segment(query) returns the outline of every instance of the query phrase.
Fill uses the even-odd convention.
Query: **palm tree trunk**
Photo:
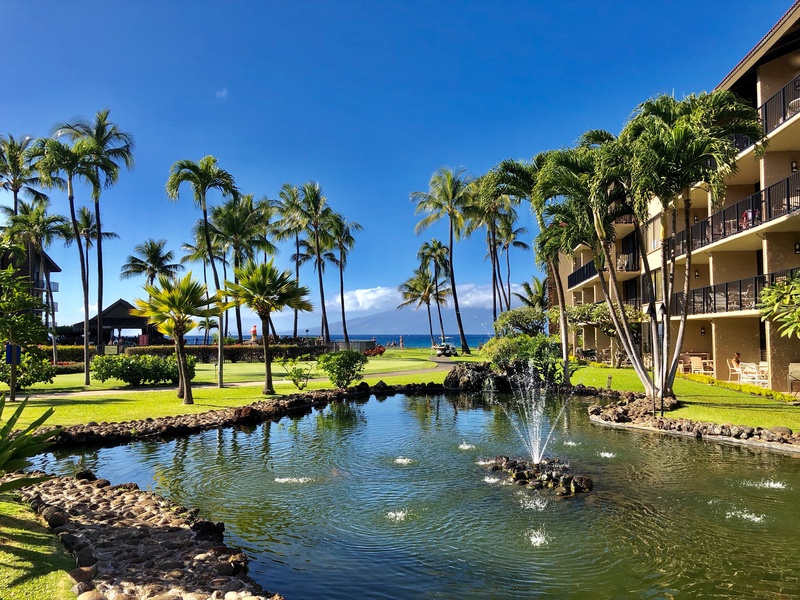
[[[340,297],[341,305],[342,323],[344,340],[346,349],[350,350],[349,339],[346,325],[345,310],[344,288],[343,275],[343,262],[344,256],[340,251],[339,271],[340,287]]]
[[[430,334],[431,344],[432,348],[435,344],[435,343],[432,324],[432,318],[430,306],[430,302],[426,303],[426,304],[429,323],[429,328]]]
[[[510,253],[509,248],[505,249],[506,264],[507,276],[506,280],[507,288],[507,304],[508,310],[511,310],[510,301],[512,297],[511,293],[510,270]]]
[[[209,254],[209,262],[211,266],[215,285],[215,289],[218,293],[220,289],[220,283],[214,259],[209,230],[208,215],[205,196],[203,192],[201,200],[201,205],[203,217],[204,235],[206,243],[206,247]],[[225,311],[220,311],[219,321],[218,350],[218,387],[223,389],[224,385],[223,364],[224,366],[224,338],[222,329]]]
[[[52,334],[53,338],[52,343],[52,355],[53,365],[57,364],[58,360],[57,340],[56,329],[55,309],[51,284],[50,272],[45,267],[44,254],[42,250],[41,254],[42,260],[41,270],[45,274],[46,290],[46,298],[47,308],[46,313],[52,314]]]
[[[72,175],[68,174],[68,198],[73,229],[76,245],[78,251],[81,275],[84,305],[84,385],[90,385],[89,327],[89,295],[87,273],[87,266],[84,257],[83,248],[75,211],[72,179]]]
[[[180,381],[183,381],[183,389],[184,393],[183,398],[183,404],[194,404],[191,383],[188,376],[188,370],[184,348],[185,341],[183,334],[176,336],[176,352],[178,364]]]
[[[454,260],[453,249],[454,243],[454,231],[452,219],[450,221],[449,242],[450,264],[450,279],[457,325],[459,332],[462,354],[470,354],[470,350],[465,337],[458,301],[454,270]]]
[[[269,341],[269,335],[265,333],[262,337],[265,367],[265,385],[263,391],[263,395],[275,395],[273,384],[271,365],[272,359],[270,354]],[[269,332],[269,315],[261,318],[263,332]]]
[[[322,318],[321,323],[321,334],[325,343],[330,343],[330,335],[328,325],[327,315],[325,305],[323,278],[322,270],[323,272],[323,264],[321,254],[319,250],[318,241],[317,242],[315,250],[316,254],[318,278],[320,290],[320,301]]]
[[[439,289],[438,285],[439,281],[439,266],[435,261],[434,263],[435,283],[434,281],[436,297],[435,300],[437,309],[439,322],[441,333],[441,343],[445,343],[445,332],[444,328],[439,295]]]
[[[237,302],[235,305],[235,315],[237,327],[238,341],[239,344],[243,344],[243,336],[241,314],[241,310],[240,306]],[[234,247],[233,253],[234,263],[234,283],[238,284],[238,277],[236,274],[236,269],[240,267],[241,265],[238,253]]]
[[[100,198],[98,193],[94,201],[95,215],[97,231],[97,302],[98,306],[97,311],[97,354],[104,355],[104,341],[102,315],[103,309],[103,265],[102,242],[102,231],[100,209]],[[99,169],[96,170],[99,181]]]
[[[295,237],[295,281],[299,287],[299,270],[300,266],[299,262],[300,242],[299,234],[296,234]],[[298,334],[298,318],[299,313],[298,309],[294,309],[293,324],[293,339],[297,340]]]
[[[549,267],[556,286],[559,309],[559,331],[562,349],[563,373],[563,385],[567,386],[571,385],[570,377],[569,358],[568,325],[566,310],[566,305],[563,284],[559,276],[556,262],[552,260],[548,260]]]

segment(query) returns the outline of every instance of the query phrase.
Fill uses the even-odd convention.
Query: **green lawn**
[[[53,535],[38,522],[34,514],[27,505],[20,504],[10,495],[0,495],[0,588],[3,600],[47,600],[57,598],[63,600],[74,599],[75,595],[69,590],[74,584],[66,573],[74,567],[74,559],[66,553]]]
[[[678,410],[670,412],[667,416],[674,418],[683,418],[692,420],[765,427],[780,425],[788,427],[795,431],[800,430],[800,407],[787,404],[783,402],[678,378],[675,383],[675,393],[682,406]],[[612,378],[611,389],[643,392],[644,388],[632,369],[609,369],[590,367],[581,367],[573,375],[572,380],[573,384],[582,383],[587,386],[606,387],[608,376]]]

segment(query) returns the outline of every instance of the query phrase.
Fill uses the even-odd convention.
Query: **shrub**
[[[796,399],[793,395],[751,384],[723,381],[707,375],[687,373],[677,373],[677,376],[688,380],[711,385],[717,387],[765,397],[786,402],[794,402]]]
[[[57,348],[59,361],[70,362],[81,362],[84,360],[83,347],[82,345],[59,345]],[[90,359],[94,357],[96,353],[96,347],[90,344],[89,351]],[[52,347],[48,345],[43,345],[38,347],[52,355]]]
[[[563,381],[563,364],[560,344],[556,337],[541,334],[532,336],[522,334],[518,335],[491,338],[483,347],[483,352],[495,368],[507,371],[518,371],[521,365],[532,365],[534,369],[534,376],[543,381],[549,381],[559,383]]]
[[[23,389],[39,382],[52,382],[53,378],[56,374],[56,368],[52,365],[49,357],[45,352],[37,347],[33,347],[22,353],[21,360],[17,368],[16,379],[16,384],[17,390]],[[9,384],[11,372],[10,366],[3,361],[0,365],[0,381]]]
[[[75,374],[79,374],[84,372],[84,362],[76,362],[60,361],[54,365],[56,375]]]
[[[307,385],[308,381],[312,374],[314,369],[313,365],[306,363],[298,363],[298,360],[294,358],[282,358],[280,362],[292,382],[298,390],[303,390]],[[301,360],[311,358],[305,355]]]
[[[263,362],[263,346],[250,344],[235,345],[225,346],[224,352],[225,360],[234,363],[242,361],[249,362]],[[270,345],[270,350],[272,357],[277,359],[286,358],[298,358],[310,353],[314,356],[321,354],[327,349],[323,346],[312,347],[293,345]],[[187,345],[183,348],[187,356],[194,356],[201,362],[206,364],[216,362],[218,354],[218,348],[214,345]],[[165,345],[163,346],[144,346],[127,348],[124,353],[131,356],[154,355],[166,357],[174,355],[174,345]]]
[[[134,387],[144,384],[177,383],[178,377],[177,360],[174,355],[166,357],[153,355],[116,355],[95,357],[91,367],[93,378],[102,382],[112,378],[120,380]],[[193,379],[195,375],[196,358],[192,356],[187,356],[187,363],[189,379]]]
[[[0,477],[7,473],[26,468],[32,464],[26,459],[45,450],[51,443],[46,440],[60,433],[60,429],[56,428],[42,433],[35,432],[54,413],[54,409],[50,408],[22,431],[14,432],[14,427],[19,419],[29,399],[25,398],[20,404],[9,419],[0,429]],[[22,477],[13,480],[0,483],[0,494],[45,480],[50,476]],[[0,419],[5,407],[5,394],[0,399]]]
[[[364,355],[368,357],[382,356],[386,352],[386,348],[379,344],[377,344],[375,348],[366,350],[364,351]]]
[[[318,357],[318,362],[319,366],[326,374],[333,385],[340,389],[346,388],[353,382],[363,380],[363,372],[369,358],[357,350],[345,350],[342,351],[324,354]]]

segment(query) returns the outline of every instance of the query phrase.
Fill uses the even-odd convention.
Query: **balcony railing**
[[[759,108],[759,112],[765,133],[769,133],[773,131],[787,120],[800,112],[800,74],[788,83],[777,93],[770,98]]]
[[[624,215],[615,219],[614,223],[618,225],[629,224],[634,224],[635,218],[633,214],[627,214],[629,215]]]
[[[574,287],[596,275],[597,271],[593,261],[591,261],[577,269],[572,273],[568,275],[568,288]]]
[[[785,179],[731,206],[719,211],[691,226],[692,249],[694,250],[731,236],[761,224],[800,210],[800,172],[796,172]],[[687,249],[686,230],[676,233],[674,245],[670,238],[670,251],[675,250],[677,256],[685,254]]]
[[[698,315],[755,309],[759,301],[761,289],[800,275],[800,268],[795,268],[714,285],[696,289],[690,290],[688,300],[688,315]],[[683,308],[684,293],[680,292],[672,296],[673,300],[671,304],[671,316],[680,316]]]
[[[35,280],[33,283],[34,290],[41,291],[46,291],[47,287],[46,280]],[[50,284],[52,292],[59,292],[59,284],[51,280]]]

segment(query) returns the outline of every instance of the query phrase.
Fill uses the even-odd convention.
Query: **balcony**
[[[800,210],[800,172],[796,172],[785,179],[733,205],[713,214],[708,218],[700,221],[691,226],[692,249],[695,250],[786,215]],[[686,253],[687,247],[686,230],[676,233],[674,246],[671,238],[669,242],[670,250],[675,251],[676,257]]]
[[[800,112],[800,74],[788,83],[777,93],[770,98],[758,109],[760,114],[764,130],[767,134],[775,130],[784,122]]]
[[[33,283],[33,289],[36,291],[46,291],[47,287],[46,284],[46,280],[35,280]],[[52,292],[59,292],[59,284],[51,280],[50,284]]]
[[[593,261],[591,261],[577,269],[572,273],[568,275],[568,288],[572,288],[597,275],[597,271]]]
[[[759,301],[761,290],[765,287],[796,277],[800,275],[800,267],[789,270],[785,270],[691,290],[689,294],[688,307],[688,315],[703,315],[756,309]],[[672,296],[673,300],[671,304],[671,316],[676,317],[682,314],[684,293],[680,292]]]

